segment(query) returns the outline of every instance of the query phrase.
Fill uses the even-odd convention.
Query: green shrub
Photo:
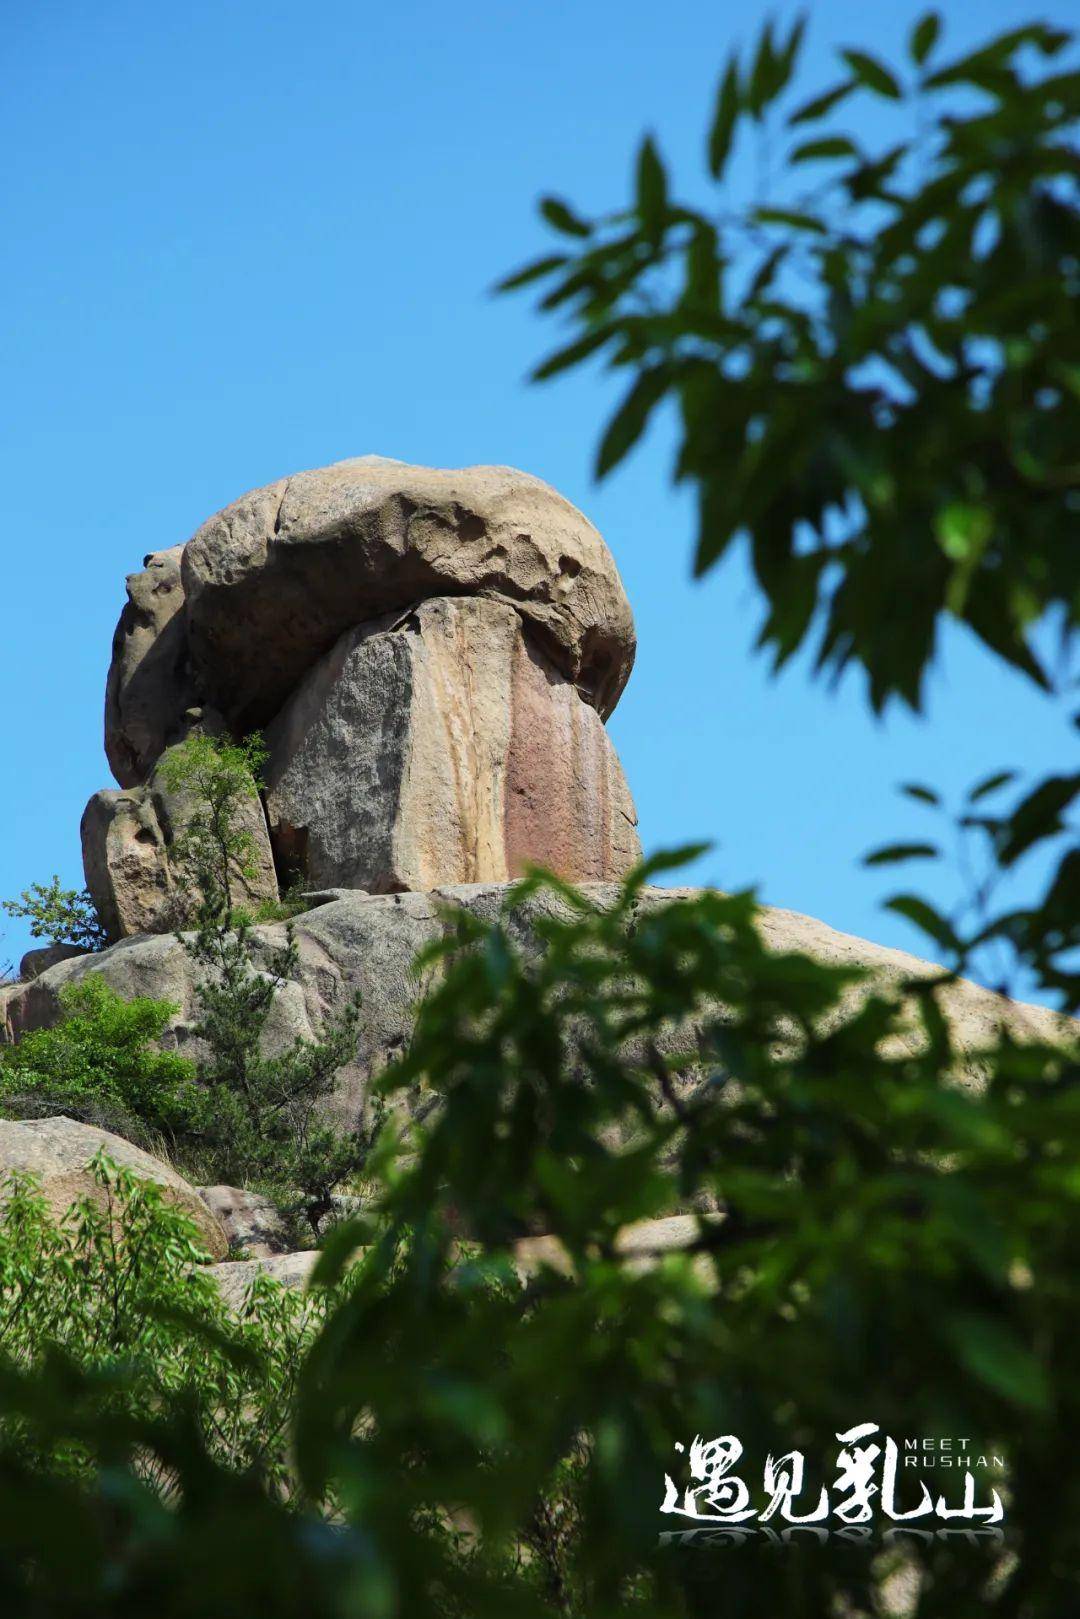
[[[62,1017],[54,1027],[29,1032],[16,1045],[0,1049],[0,1109],[10,1116],[61,1112],[135,1136],[160,1135],[175,1145],[192,1122],[199,1101],[193,1065],[180,1055],[155,1048],[176,1010],[172,1004],[143,997],[125,1000],[98,974],[89,974],[82,982],[66,986],[60,993]]]
[[[83,1198],[59,1221],[52,1215],[31,1177],[11,1176],[3,1186],[0,1220],[0,1368],[30,1374],[59,1363],[92,1379],[96,1419],[118,1425],[152,1419],[179,1402],[194,1423],[207,1454],[227,1469],[257,1473],[266,1488],[285,1495],[290,1475],[287,1419],[300,1362],[325,1313],[325,1294],[309,1299],[264,1277],[256,1278],[239,1313],[230,1312],[201,1262],[206,1258],[191,1220],[164,1199],[160,1189],[99,1157],[92,1168],[101,1199]],[[0,1423],[4,1452],[31,1460],[35,1467],[94,1480],[93,1451],[72,1434],[51,1439],[35,1426],[6,1417]],[[135,1459],[135,1474],[167,1498],[174,1482],[166,1460],[146,1454]]]

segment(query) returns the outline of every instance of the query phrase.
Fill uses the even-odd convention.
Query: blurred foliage
[[[75,1403],[83,1389],[95,1422],[122,1430],[180,1406],[208,1460],[258,1479],[270,1494],[285,1494],[289,1476],[288,1412],[303,1354],[316,1335],[328,1295],[310,1299],[257,1276],[236,1313],[228,1309],[204,1264],[207,1258],[191,1220],[163,1197],[160,1186],[139,1180],[101,1154],[91,1167],[95,1193],[80,1199],[61,1221],[54,1216],[32,1177],[11,1175],[4,1182],[0,1237],[0,1366],[9,1385],[20,1376],[68,1378]],[[52,1431],[7,1414],[1,1422],[5,1462],[91,1485],[98,1479],[95,1441],[80,1438],[77,1418],[68,1412]],[[168,1460],[149,1451],[131,1455],[133,1476],[167,1501],[176,1485]]]
[[[780,666],[818,627],[817,666],[835,673],[860,663],[876,709],[895,693],[916,707],[942,613],[962,619],[990,648],[1044,686],[1053,682],[1032,632],[1051,607],[1070,637],[1080,615],[1080,484],[1079,159],[1075,149],[1080,73],[1056,65],[1071,35],[1034,22],[957,59],[947,56],[939,18],[929,13],[911,31],[907,61],[895,72],[865,52],[841,51],[838,80],[808,100],[793,94],[803,23],[782,39],[767,25],[748,61],[733,55],[722,77],[704,156],[718,195],[709,209],[682,202],[651,135],[641,145],[630,207],[591,218],[550,197],[541,211],[566,245],[506,279],[504,289],[546,282],[541,309],[568,314],[574,337],[537,368],[547,378],[601,353],[632,382],[601,438],[596,470],[603,476],[627,456],[662,400],[674,403],[679,425],[675,477],[698,492],[697,573],[707,570],[743,535],[769,609],[760,637]],[[762,141],[759,195],[742,207],[729,171],[739,138],[751,131]],[[870,151],[858,137],[858,103],[868,98],[895,103],[895,140]]]
[[[1072,1014],[1080,1010],[1080,864],[1074,808],[1080,795],[1080,772],[1058,773],[1020,790],[1011,809],[1000,809],[1001,796],[1018,782],[1017,771],[998,770],[973,785],[956,811],[950,814],[939,793],[925,784],[909,783],[902,790],[935,816],[942,840],[885,845],[866,857],[866,865],[883,866],[918,861],[951,861],[963,880],[960,902],[948,913],[914,892],[899,892],[886,901],[886,907],[914,922],[933,943],[939,956],[954,972],[971,971],[1007,994],[1034,984],[1057,1005]],[[1025,882],[1029,897],[1018,903],[1011,888],[1041,858],[1050,872],[1043,891],[1033,879]]]
[[[741,538],[768,607],[759,638],[778,669],[805,645],[832,677],[861,666],[875,710],[895,695],[917,709],[942,618],[953,617],[1047,692],[1068,696],[1076,685],[1069,661],[1080,612],[1080,320],[1080,160],[1076,148],[1080,85],[1068,32],[1033,21],[950,59],[940,16],[926,12],[910,30],[905,61],[895,69],[862,50],[839,51],[839,77],[808,99],[795,88],[804,23],[783,37],[767,24],[747,60],[733,54],[721,78],[703,155],[716,202],[706,210],[681,202],[652,135],[640,145],[631,207],[589,218],[558,198],[545,198],[540,211],[566,245],[507,278],[504,291],[544,283],[541,310],[568,315],[574,336],[535,370],[541,380],[600,356],[633,379],[601,438],[595,469],[603,477],[633,449],[660,404],[674,406],[677,440],[674,478],[698,493],[697,573],[704,574]],[[982,800],[1013,777],[1000,771],[975,786],[958,819],[965,850],[985,872],[969,882],[956,915],[907,892],[890,901],[956,970],[991,960],[1001,982],[1033,984],[1070,1009],[1080,1008],[1080,863],[1073,820],[1080,773],[1059,773],[1027,786],[1009,813],[987,814]],[[1021,861],[1034,852],[1054,867],[1044,894],[1022,904],[999,897]],[[858,104],[868,98],[892,109],[881,146],[870,149],[858,135]],[[757,139],[757,195],[740,201],[740,143]],[[938,844],[878,850],[875,861],[934,857]]]
[[[823,1462],[836,1432],[871,1418],[890,1434],[965,1434],[1008,1458],[1009,1540],[995,1551],[932,1538],[913,1564],[921,1615],[1062,1615],[1077,1600],[1079,1475],[1072,1461],[1080,1393],[1075,1374],[1080,1153],[1076,1049],[1003,1035],[983,1052],[958,1052],[935,976],[890,989],[859,970],[765,948],[751,894],[643,901],[639,887],[663,868],[658,861],[638,872],[607,911],[543,876],[520,886],[494,925],[454,911],[420,969],[435,976],[408,1052],[382,1079],[384,1094],[429,1094],[434,1104],[423,1126],[385,1128],[368,1171],[382,1191],[368,1216],[330,1233],[314,1284],[337,1283],[359,1245],[364,1254],[299,1369],[292,1438],[297,1479],[286,1504],[309,1532],[285,1521],[282,1496],[210,1458],[183,1406],[119,1426],[103,1392],[68,1366],[65,1405],[56,1405],[56,1367],[4,1387],[5,1406],[25,1431],[94,1449],[102,1480],[56,1518],[44,1558],[37,1513],[0,1514],[0,1553],[14,1612],[225,1611],[264,1603],[269,1613],[319,1613],[442,1615],[871,1613],[895,1548],[834,1546],[707,1555],[658,1548],[663,1475],[692,1434],[738,1433],[750,1459],[790,1445]],[[642,1270],[618,1261],[614,1235],[626,1223],[674,1208],[713,1210],[690,1249]],[[535,1229],[554,1234],[567,1260],[518,1278],[514,1241]],[[164,1516],[130,1479],[137,1455],[172,1468],[176,1494]],[[540,915],[527,945],[513,913],[527,895]],[[236,1528],[228,1546],[206,1523],[216,1515]],[[5,1463],[8,1480],[26,1481],[20,1452]],[[70,1606],[75,1557],[83,1606]],[[37,1499],[63,1487],[38,1477]]]
[[[312,1287],[343,1285],[297,1371],[284,1490],[239,1452],[214,1449],[192,1396],[125,1406],[138,1371],[27,1357],[0,1380],[0,1597],[13,1615],[256,1613],[513,1619],[544,1615],[852,1619],[890,1611],[927,1619],[1058,1619],[1080,1607],[1080,1384],[1074,1362],[1080,1323],[1080,1078],[1075,1025],[986,1023],[983,1048],[958,1050],[952,972],[992,945],[1074,1007],[1075,869],[1068,820],[1077,778],[1054,776],[999,813],[1002,772],[974,788],[955,829],[982,852],[963,916],[905,892],[891,902],[930,935],[947,966],[903,984],[764,944],[752,893],[649,900],[640,890],[680,858],[647,863],[606,910],[549,877],[529,878],[492,924],[455,912],[419,967],[429,985],[408,1051],[379,1080],[383,1100],[424,1099],[415,1116],[389,1114],[364,1168],[377,1192],[365,1216],[329,1233]],[[546,307],[569,309],[577,333],[540,371],[548,376],[604,349],[634,380],[600,447],[601,473],[625,456],[665,397],[679,409],[678,476],[700,492],[699,570],[745,532],[769,610],[762,638],[781,663],[819,627],[820,667],[864,666],[875,707],[895,694],[917,705],[941,615],[952,613],[1041,686],[1055,683],[1039,648],[1048,612],[1068,643],[1076,616],[1077,384],[1076,75],[1055,68],[1067,36],[1033,24],[950,63],[933,14],[915,26],[901,73],[861,51],[842,52],[842,77],[786,117],[785,174],[816,164],[814,189],[708,214],[676,203],[654,140],[641,146],[632,208],[594,221],[549,198],[543,213],[569,245],[510,280],[554,279]],[[739,1435],[748,1479],[778,1449],[805,1452],[814,1496],[837,1433],[867,1420],[895,1437],[961,1435],[1007,1459],[1007,1538],[980,1546],[956,1537],[699,1552],[658,1544],[665,1474],[694,1435]],[[258,1075],[243,1030],[266,1017],[243,919],[237,923],[212,805],[203,850],[212,884],[197,933],[213,987],[203,1013],[222,1030],[221,1074]],[[735,137],[773,121],[797,68],[801,34],[766,27],[751,58],[724,71],[707,145],[710,174],[722,181]],[[676,1209],[699,1213],[697,1241],[644,1267],[619,1260],[616,1234],[629,1223]],[[871,154],[833,122],[869,94],[914,110],[914,132]],[[1057,839],[1066,851],[1038,904],[1003,909],[996,880]],[[876,865],[941,857],[931,840],[878,850]],[[548,1262],[522,1272],[519,1239],[546,1232]],[[39,1461],[75,1446],[88,1465],[77,1480]],[[271,996],[291,969],[287,948],[268,976]],[[910,785],[929,812],[943,812],[933,789]],[[537,915],[531,937],[515,911],[527,897]]]

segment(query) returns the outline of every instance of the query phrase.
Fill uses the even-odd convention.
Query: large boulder
[[[510,468],[480,466],[454,470],[430,469],[368,455],[296,475],[247,494],[205,523],[183,549],[181,568],[192,662],[206,695],[240,732],[265,724],[277,713],[307,670],[352,627],[433,596],[474,595],[510,604],[531,624],[553,662],[604,717],[611,712],[628,677],[634,654],[633,618],[615,564],[600,535],[576,508],[541,480]]]
[[[575,882],[620,878],[640,859],[636,814],[616,755],[597,712],[535,645],[515,608],[487,598],[445,597],[424,601],[407,613],[348,631],[306,677],[268,731],[267,808],[272,840],[281,868],[293,868],[313,884],[390,892],[452,883],[505,882],[536,862]]]
[[[287,1253],[291,1246],[286,1225],[272,1200],[258,1193],[227,1185],[214,1185],[198,1187],[199,1195],[225,1234],[230,1250],[243,1249],[247,1258],[254,1259]]]
[[[162,1189],[164,1198],[193,1220],[200,1240],[212,1259],[222,1259],[229,1249],[224,1231],[196,1190],[168,1165],[113,1133],[60,1115],[48,1118],[16,1121],[0,1118],[0,1181],[17,1172],[32,1175],[38,1182],[51,1212],[59,1219],[76,1202],[87,1196],[102,1204],[105,1196],[90,1172],[90,1165],[99,1152],[105,1152],[118,1167],[131,1170],[139,1178],[157,1183]]]
[[[312,1270],[319,1257],[318,1250],[300,1250],[292,1252],[243,1260],[228,1261],[208,1267],[206,1272],[216,1283],[224,1303],[234,1312],[241,1311],[255,1278],[264,1277],[290,1290],[301,1290],[306,1288]]]
[[[172,791],[165,785],[161,760],[145,784],[123,791],[103,789],[92,796],[83,814],[80,830],[86,884],[110,941],[141,934],[167,931],[182,922],[185,898],[183,875],[175,847],[193,811],[190,796]],[[250,876],[237,876],[236,902],[251,908],[278,897],[277,880],[262,803],[254,794],[237,809],[236,829],[250,835],[253,854]]]
[[[296,979],[276,997],[267,1036],[272,1045],[316,1036],[330,1015],[341,1011],[357,991],[363,999],[356,1060],[340,1073],[332,1111],[342,1124],[355,1125],[364,1118],[368,1079],[404,1048],[412,1028],[415,1000],[422,989],[411,971],[417,952],[444,934],[444,907],[458,905],[485,921],[497,917],[508,890],[500,885],[468,885],[421,893],[379,895],[340,891],[317,897],[322,902],[292,921],[299,959]],[[122,996],[144,995],[173,1002],[178,1009],[167,1035],[168,1043],[197,1056],[192,1033],[198,1015],[195,966],[173,935],[125,941],[95,956],[59,963],[32,982],[6,989],[0,1005],[8,1039],[57,1020],[62,987],[99,971]],[[799,914],[765,907],[759,924],[764,941],[776,952],[804,951],[821,961],[867,967],[876,983],[896,989],[913,978],[938,974],[941,970],[904,952],[870,944]],[[1075,1039],[1078,1025],[1044,1007],[1021,1005],[962,979],[942,991],[943,1005],[960,1052],[981,1050],[1003,1026],[1018,1041]],[[521,943],[533,942],[538,918],[563,911],[564,901],[550,891],[541,891],[512,913],[510,930]],[[252,932],[257,952],[271,953],[285,941],[285,924],[268,924]],[[642,912],[696,890],[645,889],[638,903]],[[616,885],[590,884],[582,890],[600,905],[613,902]],[[905,1042],[917,1050],[922,1038],[915,1018]],[[685,1047],[685,1031],[672,1031],[672,1046]]]
[[[33,948],[22,956],[19,971],[19,981],[30,981],[59,962],[87,954],[86,948],[60,943],[54,943],[47,946]]]
[[[147,555],[143,570],[127,577],[127,600],[115,632],[105,697],[105,750],[112,771],[122,788],[140,785],[168,743],[175,740],[183,725],[185,713],[197,700],[197,691],[190,666],[180,560],[182,545]]]

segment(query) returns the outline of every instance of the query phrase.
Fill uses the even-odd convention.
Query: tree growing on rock
[[[107,944],[107,935],[88,890],[63,889],[58,874],[54,876],[49,884],[34,883],[16,899],[0,902],[0,907],[10,916],[28,921],[32,937],[54,945],[68,945],[87,951],[98,951]]]
[[[282,944],[255,939],[252,916],[234,903],[241,880],[251,872],[255,851],[253,838],[240,819],[246,802],[258,798],[257,775],[266,756],[260,737],[237,742],[196,732],[167,756],[162,766],[168,788],[186,799],[187,816],[176,845],[186,919],[194,926],[177,937],[202,974],[197,991],[201,1015],[193,1031],[209,1053],[200,1065],[201,1102],[190,1132],[207,1178],[265,1189],[283,1211],[317,1237],[332,1209],[334,1192],[361,1169],[371,1141],[363,1133],[342,1131],[326,1120],[325,1111],[339,1069],[355,1055],[360,1000],[354,999],[318,1040],[298,1039],[269,1052],[270,1022],[279,991],[297,975],[297,947],[290,927]]]

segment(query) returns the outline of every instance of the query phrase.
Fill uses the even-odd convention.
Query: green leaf
[[[715,178],[721,177],[730,149],[736,123],[742,107],[742,101],[736,60],[733,56],[728,64],[718,93],[716,107],[708,143],[708,164],[710,174]]]
[[[967,795],[967,803],[972,804],[978,802],[1014,781],[1017,777],[1017,771],[1009,769],[997,772],[980,781]]]
[[[922,66],[940,36],[942,25],[940,15],[934,12],[927,12],[917,21],[909,37],[909,54],[914,64]]]
[[[924,843],[899,843],[893,845],[883,846],[864,857],[863,864],[868,867],[892,864],[918,858],[940,858],[940,851],[935,846]]]
[[[856,87],[856,81],[850,79],[805,103],[788,118],[787,124],[790,129],[803,123],[815,120],[823,116],[851,94]]]
[[[979,558],[992,535],[994,524],[993,513],[988,507],[969,502],[953,501],[941,509],[935,518],[935,529],[941,548],[957,563]]]
[[[747,107],[754,119],[759,121],[764,108],[771,96],[772,86],[776,76],[777,65],[771,21],[767,21],[762,29],[752,70],[747,95]]]
[[[596,478],[602,478],[621,461],[643,433],[652,410],[668,388],[670,376],[667,366],[658,366],[643,371],[637,378],[607,426],[598,451],[595,472]]]
[[[1019,27],[1000,36],[990,44],[957,60],[923,81],[927,88],[937,88],[964,82],[982,84],[988,72],[992,74],[1006,66],[1017,51],[1028,45],[1034,46],[1047,56],[1056,54],[1069,43],[1071,35],[1063,31],[1050,29],[1043,24],[1037,23]]]
[[[549,255],[532,262],[498,282],[493,290],[497,293],[511,291],[529,284],[560,268],[568,262],[566,255]]]
[[[1033,1353],[1020,1339],[1011,1326],[984,1313],[955,1311],[944,1319],[944,1330],[964,1367],[986,1386],[1012,1402],[1033,1411],[1046,1412],[1051,1406],[1051,1390],[1045,1370]]]
[[[841,55],[861,83],[878,94],[893,99],[901,99],[901,89],[896,79],[877,59],[862,51],[847,49],[841,51]]]
[[[916,783],[903,783],[899,790],[908,797],[939,808],[942,802],[939,795],[932,789],[922,784]]]
[[[565,202],[555,196],[546,196],[541,200],[540,211],[545,220],[554,228],[564,234],[580,237],[590,236],[592,227],[572,211]]]
[[[926,901],[915,895],[895,895],[885,903],[884,908],[904,917],[916,926],[936,943],[949,952],[960,954],[962,948],[959,940],[951,925],[937,910]]]
[[[822,235],[827,234],[826,227],[822,221],[810,215],[792,210],[768,208],[757,208],[751,217],[758,223],[784,225],[794,229],[803,230]]]
[[[999,858],[1001,866],[1007,867],[1012,865],[1035,844],[1056,835],[1064,825],[1062,816],[1080,794],[1080,775],[1050,776],[1038,785],[1017,808],[1008,823],[1008,836]]]
[[[655,239],[662,233],[667,211],[667,185],[665,171],[651,136],[646,136],[640,147],[637,165],[637,208],[644,230]]]
[[[707,854],[713,846],[709,841],[676,847],[656,853],[643,861],[638,874],[644,883],[657,876],[689,864]]]
[[[687,245],[685,290],[681,302],[688,309],[705,311],[713,315],[718,314],[720,307],[720,279],[721,263],[718,253],[717,233],[713,226],[703,222],[697,226]]]
[[[791,153],[791,163],[799,163],[814,160],[841,157],[859,157],[859,151],[849,138],[837,136],[818,139],[803,143]]]
[[[535,369],[532,375],[532,381],[543,381],[573,366],[593,353],[614,336],[611,325],[606,325],[593,331],[551,355]]]

